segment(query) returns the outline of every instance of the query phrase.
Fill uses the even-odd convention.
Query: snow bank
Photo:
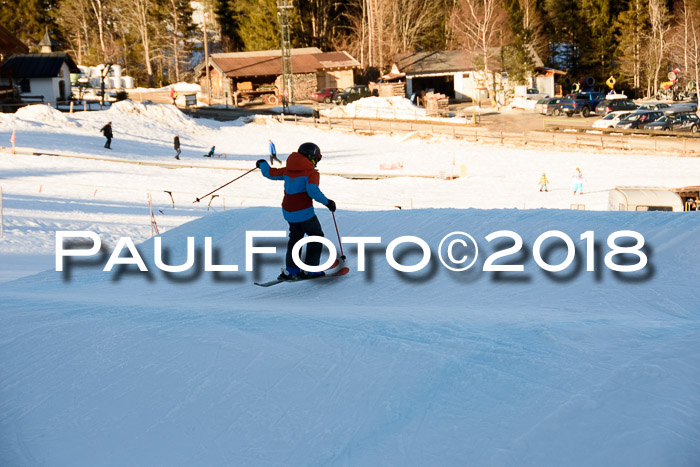
[[[417,118],[426,118],[426,113],[425,109],[415,106],[410,100],[400,96],[386,97],[377,97],[373,96],[360,99],[345,106],[337,106],[331,109],[321,111],[321,114],[328,117],[347,118],[361,117],[366,118],[416,119]]]
[[[170,86],[174,87],[177,92],[197,92],[197,93],[201,91],[201,87],[199,84],[193,83],[180,82]]]
[[[400,235],[418,235],[435,248],[443,234],[463,229],[479,239],[483,257],[513,242],[486,242],[483,235],[506,227],[522,235],[526,249],[497,263],[524,263],[524,273],[449,272],[436,261],[420,274],[399,274],[387,265],[383,248],[367,247],[367,272],[357,272],[355,247],[346,246],[352,272],[344,278],[257,288],[243,268],[246,230],[287,229],[278,208],[254,208],[209,215],[161,235],[169,265],[184,264],[187,236],[196,237],[199,262],[204,237],[213,237],[216,264],[240,264],[240,273],[166,275],[154,269],[151,275],[122,270],[109,280],[99,264],[76,264],[71,280],[65,280],[51,270],[0,290],[0,340],[2,347],[1,385],[0,462],[4,465],[496,465],[540,466],[545,465],[697,465],[700,380],[698,290],[692,282],[697,277],[700,252],[691,241],[700,221],[684,213],[548,211],[410,210],[374,213],[337,211],[338,222],[344,236],[381,236],[383,246]],[[596,262],[596,272],[586,272],[585,246],[578,247],[576,264],[560,274],[547,274],[535,265],[529,248],[537,236],[550,228],[564,231],[576,241],[582,231],[593,231],[601,245],[612,231],[631,228],[643,234],[652,250],[650,275],[638,281],[620,278]],[[277,274],[283,252],[260,264],[262,280]],[[153,239],[138,247],[150,268],[153,263]],[[544,247],[550,265],[562,261],[566,251]],[[329,239],[333,237],[330,212],[318,209]],[[396,254],[403,264],[417,263],[416,249]],[[283,239],[273,244],[284,251]]]
[[[154,102],[134,102],[129,100],[113,103],[107,113],[115,113],[130,116],[135,116],[154,122],[162,124],[172,129],[179,130],[195,130],[199,125],[173,105],[153,103]]]
[[[73,125],[62,112],[50,106],[42,104],[37,104],[28,106],[22,107],[15,112],[15,118],[28,121],[38,122],[56,127]]]

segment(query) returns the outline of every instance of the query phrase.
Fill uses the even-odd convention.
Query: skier
[[[276,153],[276,149],[275,145],[270,138],[269,141],[270,163],[270,165],[273,165],[273,161],[278,161],[281,165],[281,161],[277,158]]]
[[[582,186],[583,180],[583,175],[580,169],[581,168],[576,168],[576,171],[573,176],[574,185],[574,189],[573,194],[575,195],[578,191],[578,194],[583,194]]]
[[[174,148],[176,151],[175,159],[180,160],[181,149],[180,144],[179,134],[174,137]]]
[[[548,188],[548,184],[549,182],[546,176],[546,173],[543,172],[541,177],[539,181],[540,189],[539,191],[542,192],[543,190],[547,192],[549,191]]]
[[[112,127],[111,126],[112,122],[110,121],[100,130],[106,138],[106,142],[104,147],[108,149],[111,149],[111,141],[113,137]]]
[[[212,146],[209,152],[210,153],[205,154],[204,157],[213,157],[213,156],[215,152],[215,146]]]
[[[292,250],[295,244],[305,236],[325,236],[313,207],[313,199],[324,205],[333,213],[336,209],[336,204],[322,193],[319,187],[319,174],[315,167],[322,157],[320,149],[315,143],[307,142],[300,145],[297,151],[291,154],[286,161],[286,166],[281,168],[271,168],[267,161],[263,159],[257,160],[256,165],[261,171],[264,177],[273,180],[284,180],[284,194],[282,205],[284,219],[289,223],[289,237],[286,255],[286,266],[277,280],[292,281],[323,276],[325,272],[306,272],[297,267],[292,258]],[[322,249],[322,245],[316,241],[307,246],[304,263],[310,266],[319,266]]]
[[[172,104],[175,105],[176,105],[176,100],[178,96],[177,91],[176,92],[174,88],[171,88],[170,93],[170,97],[172,100]]]

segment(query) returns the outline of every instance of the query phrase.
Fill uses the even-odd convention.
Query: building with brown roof
[[[212,54],[209,58],[209,67],[211,83],[211,98],[233,103],[234,99],[258,94],[268,96],[270,103],[277,103],[281,91],[282,59],[281,50],[260,51]],[[294,100],[306,100],[311,92],[328,87],[348,87],[354,85],[353,70],[361,65],[346,52],[323,52],[317,48],[300,48],[291,50],[292,72],[294,76]],[[199,80],[203,94],[209,94],[209,85],[207,81],[205,63],[203,62],[195,68],[195,73]]]

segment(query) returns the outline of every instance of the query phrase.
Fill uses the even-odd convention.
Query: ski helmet
[[[320,148],[314,143],[307,142],[300,145],[297,152],[298,152],[306,157],[315,165],[320,161],[322,157]]]

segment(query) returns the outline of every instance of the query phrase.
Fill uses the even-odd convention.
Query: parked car
[[[637,105],[629,99],[605,99],[598,104],[595,109],[595,114],[602,116],[606,115],[614,111],[631,111],[637,109]]]
[[[336,95],[333,100],[336,104],[340,104],[344,105],[351,102],[358,100],[362,98],[371,96],[372,93],[368,86],[364,85],[357,85],[355,86],[349,87],[344,90]]]
[[[651,103],[646,103],[639,105],[638,109],[641,110],[664,110],[670,108],[669,104],[660,102],[653,102]]]
[[[577,93],[575,99],[571,100],[571,103],[564,104],[560,104],[560,107],[563,113],[570,117],[574,114],[580,114],[584,117],[588,117],[593,112],[600,101],[604,99],[605,94],[598,92],[585,92],[583,93]]]
[[[696,134],[700,125],[700,119],[695,113],[678,113],[676,114],[667,114],[655,121],[644,126],[644,128],[650,130],[682,131],[689,131]]]
[[[311,99],[318,102],[331,103],[333,99],[338,92],[342,91],[340,88],[330,87],[319,91],[311,93],[310,96]]]
[[[535,106],[535,112],[546,115],[553,115],[557,116],[561,114],[561,110],[559,107],[559,103],[564,99],[560,98],[546,98],[538,100]]]
[[[644,128],[646,124],[656,121],[663,116],[663,112],[651,110],[637,110],[624,117],[617,123],[615,127],[621,129],[640,129]]]
[[[526,90],[526,94],[524,97],[527,99],[537,99],[548,98],[549,96],[548,94],[544,93],[540,93],[537,89],[533,88],[529,88]]]
[[[698,107],[697,103],[689,102],[682,103],[671,104],[668,108],[664,109],[664,113],[671,113],[692,112],[696,112]]]
[[[630,114],[632,112],[627,110],[628,111],[614,111],[609,113],[603,117],[595,121],[592,125],[593,128],[614,128],[620,120]]]

